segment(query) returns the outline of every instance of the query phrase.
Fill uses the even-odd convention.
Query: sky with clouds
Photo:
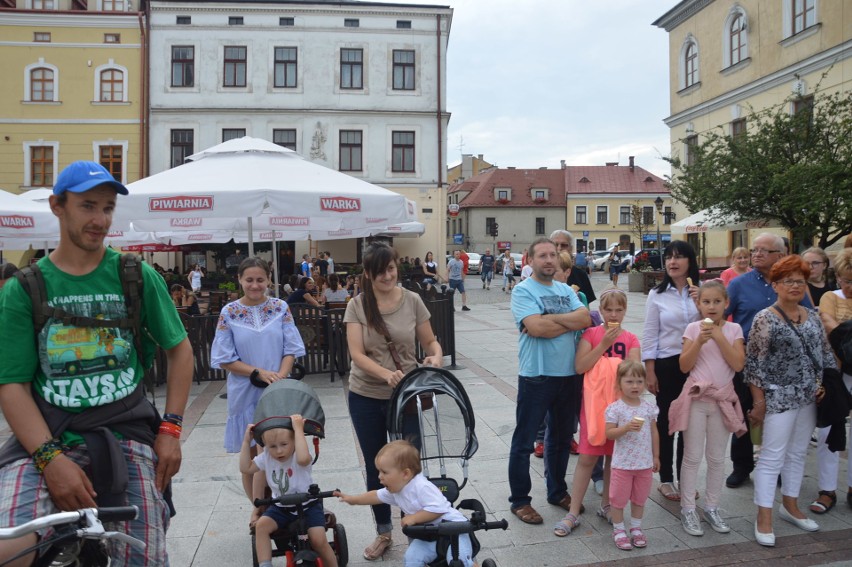
[[[668,33],[650,24],[677,4],[677,0],[457,0],[453,2],[401,0],[406,3],[448,5],[454,10],[448,50],[448,110],[452,113],[448,134],[448,162],[451,166],[460,162],[462,153],[478,155],[499,167],[538,168],[558,168],[562,159],[569,165],[601,165],[614,160],[626,166],[629,155],[636,156],[636,164],[662,177],[671,170],[660,157],[669,153],[669,132],[663,121],[669,114],[668,67]]]

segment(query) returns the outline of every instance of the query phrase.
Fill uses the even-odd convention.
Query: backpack
[[[92,327],[130,329],[134,332],[134,346],[139,360],[145,367],[141,338],[142,329],[141,322],[143,284],[142,263],[139,257],[131,253],[121,255],[119,273],[127,314],[126,318],[109,320],[71,314],[60,308],[50,306],[47,301],[47,292],[43,274],[36,263],[19,270],[15,275],[25,292],[32,298],[32,315],[34,331],[37,336],[51,317],[62,321],[63,325],[70,325],[80,327]],[[148,383],[150,373],[146,371],[145,385],[153,393],[153,383]]]

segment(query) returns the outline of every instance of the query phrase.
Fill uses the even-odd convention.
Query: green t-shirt
[[[0,379],[0,384],[33,382],[35,393],[51,404],[71,412],[77,412],[124,398],[138,386],[144,375],[144,360],[148,360],[158,344],[165,349],[174,348],[187,335],[169,295],[164,280],[149,266],[143,263],[143,294],[141,322],[143,329],[142,343],[143,355],[141,360],[136,351],[133,330],[127,329],[66,326],[54,318],[49,319],[35,341],[32,319],[32,301],[15,278],[9,280],[0,293]],[[119,273],[120,253],[108,248],[100,265],[91,273],[81,276],[72,276],[61,271],[47,258],[42,258],[38,264],[44,276],[49,304],[74,314],[106,319],[116,319],[127,316]],[[80,441],[76,435],[65,435],[63,441],[72,445]]]

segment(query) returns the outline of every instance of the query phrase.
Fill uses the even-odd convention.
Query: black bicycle
[[[479,545],[474,536],[474,532],[482,530],[498,529],[505,530],[509,527],[505,519],[497,521],[486,521],[484,511],[477,501],[462,501],[458,508],[475,510],[468,521],[460,521],[444,522],[432,525],[419,525],[405,526],[402,530],[405,535],[413,538],[429,540],[437,540],[437,550],[438,556],[428,567],[464,567],[464,563],[459,558],[459,536],[465,534],[470,535],[473,548],[473,553],[475,557],[479,550]],[[482,567],[495,567],[496,563],[490,558],[482,561]],[[452,558],[448,563],[445,556],[450,549]],[[476,502],[473,506],[469,506],[472,502]]]
[[[143,551],[146,547],[145,543],[125,533],[116,531],[108,531],[103,527],[103,522],[131,521],[137,518],[139,510],[135,505],[121,507],[89,508],[73,511],[50,514],[15,527],[0,528],[0,539],[8,540],[22,537],[53,526],[54,532],[49,536],[11,558],[0,558],[0,567],[34,552],[39,553],[33,564],[34,567],[100,567],[109,565],[110,561],[106,544],[110,540],[120,541]]]
[[[285,556],[287,567],[303,566],[324,567],[320,557],[310,546],[303,505],[316,500],[322,505],[322,499],[334,497],[334,491],[321,492],[317,484],[311,484],[307,493],[298,493],[286,494],[276,498],[255,499],[253,503],[255,507],[279,504],[296,507],[297,520],[287,526],[272,533],[271,538],[275,545],[272,555],[276,557]],[[332,538],[329,543],[337,559],[339,567],[345,567],[348,563],[348,546],[344,526],[337,523],[333,513],[324,510],[326,532],[332,530]],[[251,536],[253,563],[254,567],[259,566],[256,550],[256,535],[252,529]]]

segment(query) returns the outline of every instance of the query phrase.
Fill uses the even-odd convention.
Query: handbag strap
[[[389,334],[385,334],[384,336],[388,349],[393,360],[397,370],[403,371],[402,362],[398,352]]]
[[[773,304],[773,308],[778,312],[797,336],[798,337],[804,351],[810,360],[815,371],[818,377],[818,382],[820,381],[821,365],[817,362],[816,358],[808,347],[801,332],[795,327],[790,319],[777,304]]]

